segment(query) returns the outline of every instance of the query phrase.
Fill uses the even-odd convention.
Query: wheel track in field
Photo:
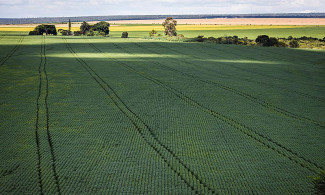
[[[137,130],[143,140],[158,154],[167,165],[176,175],[180,177],[183,182],[196,194],[201,194],[200,190],[207,191],[212,194],[216,194],[216,191],[203,181],[191,170],[188,167],[176,154],[160,141],[157,138],[157,137],[148,125],[134,112],[129,108],[126,104],[118,95],[113,88],[96,73],[85,61],[78,57],[77,53],[73,49],[68,42],[64,38],[64,40],[69,51],[82,66],[100,86],[104,90],[108,96],[112,101],[117,108],[127,117]]]
[[[305,97],[318,101],[325,102],[325,99],[320,97],[314,96],[312,96],[312,95],[297,91],[293,89],[289,90],[279,85],[274,84],[270,83],[263,82],[251,79],[243,78],[233,75],[229,75],[232,77],[238,78],[238,79],[247,81],[253,83],[259,83],[263,85],[267,85],[272,87],[275,88],[280,88],[286,91],[291,93],[295,93],[304,97]],[[212,49],[226,53],[225,51],[210,46],[210,47],[205,44],[198,44],[203,48],[207,48]],[[252,59],[248,57],[242,56],[247,59]],[[213,56],[212,54],[208,54],[209,56]],[[235,55],[234,52],[233,55]],[[226,45],[225,43],[224,45]],[[198,58],[197,56],[196,58]]]
[[[221,83],[216,81],[204,80],[199,77],[198,76],[186,73],[171,67],[160,63],[155,63],[157,64],[172,71],[194,79],[201,82],[214,85],[220,88],[233,93],[235,94],[243,97],[266,108],[271,109],[287,117],[302,121],[308,122],[323,128],[325,128],[325,125],[320,122],[313,120],[303,116],[300,116],[270,103],[266,101],[256,97],[252,95],[233,88]],[[198,58],[203,60],[203,58],[198,57],[175,50],[170,48],[170,50],[174,50],[173,51],[183,55],[187,55],[192,57],[194,58]],[[189,62],[175,58],[173,58],[183,63],[188,64],[196,65],[195,63]],[[152,54],[153,52],[139,44],[137,43],[133,43],[136,45],[141,48],[145,50],[149,50]],[[166,47],[159,44],[162,47]],[[158,54],[158,52],[154,52],[154,53]]]
[[[0,67],[9,59],[13,56],[15,52],[19,49],[25,37],[26,36],[22,36],[19,40],[17,45],[4,57],[0,60]]]
[[[313,172],[317,173],[324,168],[304,157],[275,141],[269,137],[262,134],[237,121],[218,112],[210,109],[207,107],[199,103],[187,96],[183,93],[152,77],[136,70],[128,65],[115,59],[118,63],[122,65],[133,72],[134,72],[145,78],[166,89],[171,92],[186,103],[193,106],[198,108],[204,112],[213,116],[218,119],[223,121],[261,144],[294,162],[307,169]],[[123,50],[122,48],[114,43],[111,44],[116,45],[114,46]],[[107,58],[114,59],[111,56]],[[126,53],[133,54],[127,51],[126,51]],[[161,64],[158,61],[157,64]],[[90,45],[94,45],[90,43]]]
[[[262,75],[260,76],[271,78],[277,80],[282,80],[291,83],[296,81],[289,80],[284,78],[278,77],[272,75],[266,74],[259,72],[251,71],[247,69],[236,66],[230,66],[235,69],[236,69],[253,74],[258,75]],[[253,60],[257,60],[257,59],[253,57],[249,57],[241,54],[240,53],[236,53],[232,51],[227,50],[227,51],[222,50],[212,46],[208,46],[208,44],[199,44],[202,45],[204,47],[205,47],[219,51],[226,54],[230,54],[229,53],[235,56],[241,56],[243,58]],[[308,83],[304,83],[306,82],[299,84],[304,85],[309,87],[312,86]],[[223,44],[225,45],[229,48],[230,47],[226,45],[228,44]],[[239,51],[240,50],[236,48],[235,50]]]
[[[41,162],[42,159],[40,143],[40,134],[39,130],[40,122],[40,111],[41,103],[44,103],[45,107],[46,123],[46,128],[47,140],[50,148],[51,158],[52,163],[51,164],[54,178],[57,189],[57,194],[61,194],[58,177],[56,170],[56,162],[53,143],[51,135],[49,128],[49,112],[47,98],[48,100],[48,78],[46,70],[47,60],[46,54],[46,50],[45,37],[42,37],[41,51],[40,56],[41,54],[41,62],[40,62],[38,71],[39,73],[39,90],[37,100],[37,111],[36,122],[35,133],[37,150],[38,158],[38,162],[37,166],[39,181],[40,189],[40,193],[44,195],[44,189],[42,177]],[[44,96],[44,98],[42,101],[42,96]],[[44,83],[45,80],[45,85]]]

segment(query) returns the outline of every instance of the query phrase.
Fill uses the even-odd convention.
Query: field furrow
[[[0,45],[0,141],[0,194],[262,194],[312,194],[316,191],[310,177],[325,169],[324,98],[324,52],[319,50],[257,47],[159,40],[161,36],[156,36],[151,39],[120,38],[121,32],[112,32],[109,37],[93,36],[26,36],[18,32],[2,33]],[[148,33],[129,31],[130,37]],[[120,27],[127,28],[128,24]]]
[[[54,149],[53,142],[51,135],[49,124],[49,116],[48,95],[49,91],[48,90],[49,83],[46,68],[47,64],[46,49],[45,36],[42,39],[40,56],[41,54],[41,60],[38,71],[39,75],[39,93],[37,99],[37,106],[36,127],[35,132],[36,138],[36,142],[38,158],[38,163],[37,167],[39,176],[39,181],[41,193],[56,193],[60,194],[60,189],[58,177],[56,169],[56,161]],[[57,191],[52,191],[54,187]]]
[[[17,45],[4,57],[0,60],[0,66],[2,66],[6,61],[12,57],[19,48],[21,45],[25,37],[26,36],[21,36],[19,40]]]
[[[191,105],[199,108],[203,111],[214,116],[219,119],[225,122],[239,130],[259,142],[260,142],[267,147],[272,149],[280,154],[285,156],[304,167],[312,171],[316,172],[324,168],[322,167],[291,150],[274,141],[273,139],[255,131],[248,127],[236,121],[206,107],[187,96],[183,93],[150,76],[140,72],[124,63],[122,65],[126,67],[130,70],[155,83],[165,88],[187,103]],[[284,153],[276,149],[273,144],[278,147],[286,151],[286,153],[290,153],[290,156],[288,156]],[[99,50],[93,44],[92,47],[95,47],[98,52],[103,53],[103,52]],[[294,160],[292,156],[299,159],[301,160]],[[119,46],[113,43],[114,45],[122,50]],[[126,50],[123,51],[132,54]],[[252,133],[247,133],[248,130]],[[303,160],[300,162],[298,161]]]
[[[247,93],[241,91],[230,87],[217,81],[204,80],[197,76],[190,74],[182,72],[169,66],[164,66],[166,65],[159,64],[159,65],[189,77],[193,78],[198,81],[215,85],[218,87],[231,92],[237,95],[239,95],[262,106],[266,108],[269,108],[287,117],[290,117],[295,119],[298,120],[309,122],[319,126],[323,128],[325,128],[325,124],[321,122],[296,114],[279,107],[279,106],[273,104]],[[191,56],[191,55],[184,53],[177,51],[179,50],[175,50],[172,48],[166,48],[172,50],[177,53],[180,53],[187,56]],[[178,60],[185,63],[194,65],[195,66],[197,64],[188,61],[184,62],[186,61]],[[204,59],[197,56],[193,57],[192,55],[193,58],[202,59],[202,60]],[[177,60],[179,59],[174,58]]]
[[[148,125],[144,123],[142,119],[128,107],[120,98],[116,93],[96,72],[84,61],[77,55],[69,44],[65,39],[66,44],[70,51],[75,57],[78,61],[87,71],[93,78],[103,89],[112,100],[114,103],[127,118],[131,121],[147,144],[162,158],[175,173],[175,174],[180,177],[196,194],[200,193],[204,193],[201,190],[205,191],[204,187],[209,191],[207,192],[214,194],[215,190],[210,187],[203,181],[192,171],[166,146],[161,143],[154,135]]]

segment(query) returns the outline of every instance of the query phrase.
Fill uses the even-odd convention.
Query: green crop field
[[[310,177],[325,169],[325,50],[270,48],[200,43],[173,42],[137,39],[59,36],[26,36],[15,33],[0,33],[0,194],[211,194],[313,194],[314,186]]]

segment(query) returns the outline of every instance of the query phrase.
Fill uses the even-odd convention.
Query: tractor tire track
[[[58,177],[56,169],[56,163],[53,143],[51,135],[49,128],[49,111],[47,99],[48,97],[48,78],[46,70],[47,60],[46,54],[46,50],[45,37],[42,38],[41,49],[41,60],[38,71],[39,73],[39,90],[37,100],[37,111],[36,122],[35,133],[37,150],[38,158],[38,162],[37,166],[39,181],[40,189],[40,193],[44,195],[44,186],[42,178],[42,173],[41,166],[42,160],[40,138],[40,132],[39,130],[41,125],[40,122],[40,116],[41,104],[44,104],[45,109],[46,123],[46,131],[47,141],[49,145],[50,149],[51,157],[51,164],[54,178],[58,194],[61,194]]]
[[[183,93],[169,86],[161,81],[141,72],[140,72],[126,64],[115,59],[111,57],[107,58],[113,59],[120,64],[129,70],[136,73],[144,78],[145,78],[166,89],[185,102],[185,103],[197,108],[204,112],[213,116],[218,119],[223,121],[229,125],[233,127],[259,143],[270,149],[294,162],[303,167],[313,172],[317,173],[324,168],[288,148],[275,141],[269,137],[262,134],[235,120],[209,108],[199,103],[187,96]],[[119,46],[112,42],[117,48],[123,49]],[[97,48],[98,52],[102,51]],[[93,47],[95,46],[90,43]]]
[[[325,128],[325,126],[323,123],[310,119],[306,117],[302,116],[296,114],[279,107],[264,100],[258,98],[254,96],[236,89],[230,87],[226,85],[216,81],[204,80],[199,77],[195,75],[189,74],[176,69],[166,65],[164,65],[158,62],[154,63],[156,64],[172,71],[183,75],[194,79],[201,82],[214,85],[218,87],[219,88],[226,90],[243,97],[266,108],[271,109],[287,117],[297,120],[311,123],[320,127]],[[191,55],[183,53],[177,50],[171,48],[167,48],[177,53],[179,53],[183,55],[187,55],[191,56]],[[195,65],[195,63],[185,61],[175,58],[173,58],[184,63]],[[145,48],[137,43],[133,43],[143,49],[152,52],[152,51],[146,48]],[[161,47],[165,47],[166,48],[165,46],[160,45]],[[199,57],[194,57],[197,58],[201,58]],[[154,52],[157,53],[158,55],[158,52]]]
[[[151,129],[136,113],[132,111],[118,95],[113,88],[98,75],[85,61],[78,57],[77,53],[73,49],[68,42],[64,39],[67,47],[70,52],[75,58],[90,75],[100,86],[104,90],[108,96],[119,110],[127,117],[137,130],[141,137],[145,142],[148,145],[158,154],[167,165],[176,175],[180,177],[183,182],[196,194],[201,194],[200,189],[206,190],[213,194],[216,194],[216,191],[198,177],[193,171],[189,169],[187,165],[181,161],[177,155],[165,145],[158,140],[156,136]]]
[[[55,181],[57,189],[58,194],[62,194],[61,193],[58,176],[56,169],[56,161],[54,149],[53,142],[50,131],[49,124],[49,114],[48,101],[49,87],[48,83],[49,83],[46,69],[47,61],[46,52],[45,35],[43,39],[44,41],[44,47],[43,51],[44,53],[44,57],[43,72],[45,76],[45,96],[44,100],[46,112],[46,129],[48,141],[50,148],[51,155],[52,161],[52,166],[53,174]]]
[[[0,60],[0,67],[9,59],[13,56],[15,52],[19,49],[25,37],[26,36],[22,36],[18,42],[18,44],[4,57]]]
[[[42,89],[42,73],[43,55],[43,40],[42,40],[40,56],[41,56],[41,60],[38,68],[39,78],[39,86],[38,95],[36,100],[37,108],[36,115],[35,132],[36,146],[36,150],[38,158],[37,166],[38,178],[39,185],[40,189],[40,194],[44,194],[43,189],[42,173],[41,168],[41,160],[42,158],[40,150],[40,144],[39,127],[40,109],[40,105]]]

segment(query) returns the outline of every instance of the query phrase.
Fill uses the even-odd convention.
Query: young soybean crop
[[[308,178],[320,173],[325,168],[325,133],[324,50],[315,50],[267,47],[255,47],[194,42],[174,42],[138,39],[122,39],[117,37],[61,36],[26,36],[14,34],[0,40],[0,87],[1,95],[0,128],[1,132],[0,153],[0,194],[18,194],[22,193],[43,194],[314,194],[314,181],[321,182]]]

